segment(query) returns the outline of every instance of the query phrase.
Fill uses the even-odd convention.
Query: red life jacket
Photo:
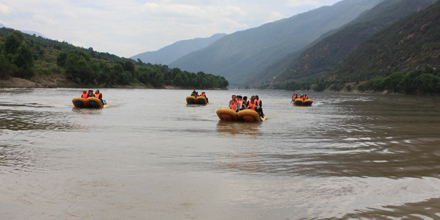
[[[238,109],[237,108],[237,103],[238,105],[237,101],[231,100],[230,101],[231,109],[234,110]]]
[[[87,99],[88,98],[88,94],[86,93],[84,93],[80,96],[84,99]]]
[[[202,97],[206,97],[206,94],[201,94]]]

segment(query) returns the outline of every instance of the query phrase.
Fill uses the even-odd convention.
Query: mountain
[[[310,78],[321,77],[326,75],[341,61],[353,51],[363,44],[369,37],[398,20],[410,14],[423,9],[435,3],[438,0],[386,0],[367,11],[338,31],[331,31],[332,34],[325,34],[326,37],[304,51],[298,59],[291,61],[290,65],[278,76],[276,82],[281,82],[295,80],[302,80]],[[266,72],[271,71],[266,69]]]
[[[40,33],[38,32],[33,31],[19,30],[22,32],[30,35],[34,35],[35,33],[35,36],[38,36],[36,37],[40,36],[44,38],[48,38],[46,37]],[[0,28],[7,28],[7,27],[0,23]]]
[[[327,79],[332,80],[353,78],[367,79],[372,77],[377,74],[386,75],[398,71],[407,71],[415,69],[419,66],[429,65],[439,68],[440,64],[440,0],[422,11],[414,13],[394,23],[388,27],[370,37],[364,44],[354,51],[335,67],[327,77]]]
[[[299,50],[310,43],[321,35],[333,29],[338,28],[354,19],[364,11],[373,7],[382,0],[343,0],[331,6],[326,6],[285,19],[265,24],[259,27],[237,32],[226,36],[207,47],[198,51],[189,54],[171,63],[171,65],[193,72],[204,71],[224,76],[234,84],[238,84],[243,83],[252,78],[254,74],[264,67],[294,51]]]
[[[199,38],[188,40],[182,40],[160,49],[156,51],[140,53],[140,54],[130,57],[135,60],[140,59],[146,63],[154,63],[169,64],[174,61],[183,56],[195,51],[199,50],[208,46],[222,37],[226,36],[226,34],[216,34],[208,38]]]
[[[40,37],[47,38],[47,37],[38,32],[34,31],[31,31],[21,30],[21,32],[31,35],[35,35],[36,37]]]

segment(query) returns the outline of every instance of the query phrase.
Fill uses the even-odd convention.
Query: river
[[[103,97],[111,105],[103,109],[75,109],[71,103],[72,97],[80,97],[81,89],[0,89],[0,219],[283,219],[367,219],[378,218],[399,219],[403,218],[440,219],[440,97],[428,97],[307,92],[314,101],[313,107],[298,107],[289,104],[293,92],[248,90],[206,91],[210,104],[205,106],[187,106],[185,99],[192,91],[184,90],[102,89]],[[250,95],[258,94],[263,102],[264,112],[269,119],[261,123],[235,123],[219,121],[215,110],[226,106],[232,94]]]

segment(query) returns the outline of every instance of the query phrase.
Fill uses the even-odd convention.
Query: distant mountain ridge
[[[46,37],[40,33],[35,31],[33,31],[19,30],[22,32],[28,34],[38,36],[36,37],[40,36],[44,38],[48,38]],[[7,28],[7,27],[0,23],[0,28]]]
[[[189,54],[171,63],[171,65],[186,70],[193,72],[203,71],[212,73],[226,77],[233,84],[241,84],[253,78],[257,72],[266,66],[290,53],[302,48],[310,43],[321,35],[333,29],[338,28],[356,18],[364,11],[373,7],[382,0],[345,0],[337,3],[332,6],[326,6],[288,18],[265,24],[259,27],[237,32],[224,37],[207,47],[198,51]]]
[[[429,65],[440,69],[440,0],[436,3],[425,9],[419,12],[414,13],[394,23],[388,27],[370,37],[364,44],[354,51],[335,67],[326,78],[330,80],[346,79],[347,78],[352,79],[356,78],[365,79],[371,78],[379,74],[385,76],[398,71],[409,71],[425,65]]]
[[[302,80],[310,78],[321,77],[326,75],[341,61],[364,42],[371,36],[396,21],[410,14],[423,9],[435,3],[438,0],[386,0],[367,11],[344,27],[336,31],[330,31],[334,34],[325,34],[329,35],[303,52],[299,58],[290,61],[291,65],[281,64],[288,67],[277,76],[276,82],[282,82],[294,80]],[[263,71],[271,71],[267,69]]]
[[[219,33],[221,34],[216,34],[208,38],[197,38],[188,40],[184,40],[176,42],[168,46],[162,48],[156,51],[146,52],[135,55],[130,58],[135,60],[139,59],[146,63],[156,63],[163,64],[167,65],[181,57],[195,51],[202,49],[223,37],[227,35],[223,33]]]

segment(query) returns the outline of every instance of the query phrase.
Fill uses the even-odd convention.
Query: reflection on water
[[[0,215],[4,214],[11,219],[27,219],[31,216],[42,219],[96,218],[124,218],[128,215],[137,220],[149,216],[154,219],[219,219],[264,219],[409,218],[439,216],[440,192],[440,127],[440,103],[438,97],[384,96],[310,92],[309,96],[315,101],[312,107],[299,107],[289,104],[292,93],[283,91],[256,91],[264,103],[264,112],[270,119],[261,123],[250,123],[219,121],[215,111],[226,106],[232,93],[246,94],[250,91],[210,91],[209,96],[213,103],[206,105],[186,105],[185,98],[188,91],[170,90],[136,90],[110,89],[104,92],[111,107],[103,109],[75,109],[70,100],[81,92],[73,89],[39,90],[0,90],[0,209]],[[8,210],[30,210],[25,212]]]
[[[217,124],[217,131],[220,136],[230,137],[234,138],[238,135],[246,135],[246,136],[242,138],[251,138],[256,139],[260,134],[260,127],[261,123],[236,122],[224,121],[220,120]]]

